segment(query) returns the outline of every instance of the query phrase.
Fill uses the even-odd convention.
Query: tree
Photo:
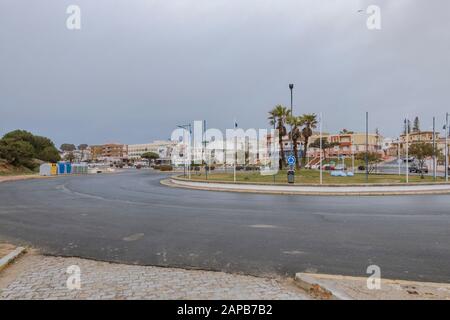
[[[154,152],[147,152],[143,154],[142,154],[141,158],[142,158],[153,161],[160,158],[159,154],[158,154]]]
[[[344,128],[344,130],[343,128],[340,132],[340,134],[353,134],[354,132],[355,131],[350,131]]]
[[[79,144],[81,145],[77,145],[79,146],[77,147],[80,152],[81,150],[81,161],[83,161],[84,157],[84,153],[87,148],[88,148],[88,144]]]
[[[425,166],[425,162],[427,158],[431,157],[436,154],[436,156],[439,156],[438,152],[435,153],[433,149],[433,145],[430,143],[422,142],[418,142],[412,144],[409,149],[409,154],[413,156],[417,159],[419,166],[420,170]],[[421,177],[423,180],[424,176],[423,171],[421,170]]]
[[[312,148],[318,148],[322,147],[322,149],[324,156],[325,160],[327,159],[327,155],[326,151],[340,144],[337,142],[329,142],[327,137],[322,137],[322,145],[321,143],[321,139],[319,138],[318,138],[311,143],[310,146]]]
[[[88,148],[88,144],[81,144],[77,146],[78,150],[83,151],[87,149]]]
[[[15,140],[10,138],[6,139],[0,139],[0,158],[4,159],[9,163],[15,166],[24,166],[32,170],[35,166],[34,162],[32,161],[34,154],[34,148],[29,142],[20,140]]]
[[[73,151],[69,152],[64,156],[64,160],[68,161],[72,163],[75,159],[75,156],[73,152],[71,152]]]
[[[415,132],[420,132],[420,124],[419,117],[416,116],[413,123],[413,127],[412,131]]]
[[[33,160],[35,158],[44,161],[56,162],[60,159],[58,151],[51,140],[45,137],[40,136],[36,136],[29,132],[24,130],[14,130],[4,135],[0,141],[2,141],[2,154],[0,157],[4,158],[14,165],[18,166],[23,165],[29,167],[30,169],[34,168],[35,164]]]
[[[294,155],[296,162],[296,168],[300,170],[300,165],[298,157],[298,145],[297,147],[298,141],[302,135],[300,129],[302,122],[301,117],[290,116],[287,118],[287,122],[292,128],[290,134],[290,138],[292,141],[293,145]]]
[[[277,105],[275,108],[269,111],[269,115],[268,119],[270,120],[270,124],[275,126],[278,131],[278,137],[280,149],[279,169],[282,169],[285,162],[285,158],[283,142],[283,138],[287,133],[285,125],[287,117],[290,115],[290,111],[285,107],[281,105]]]
[[[309,139],[312,135],[313,133],[313,129],[316,128],[318,123],[316,114],[304,114],[300,117],[301,119],[301,123],[303,127],[302,131],[302,135],[304,139],[304,151],[302,156],[303,164],[304,166],[305,164]]]
[[[60,160],[60,155],[56,148],[53,146],[47,146],[41,151],[37,157],[39,159],[46,162],[52,162],[52,163],[56,162]]]
[[[410,120],[406,120],[405,118],[404,122],[404,126],[403,133],[404,135],[412,133],[411,132],[411,124]]]
[[[65,143],[61,145],[60,148],[61,151],[70,152],[72,152],[77,149],[76,148],[74,144],[71,144]]]
[[[367,154],[368,169],[369,173],[373,172],[375,168],[378,163],[382,162],[382,156],[377,152],[367,152],[369,153],[363,152],[359,152],[361,153],[356,154],[355,159],[359,160],[366,161],[366,156]]]

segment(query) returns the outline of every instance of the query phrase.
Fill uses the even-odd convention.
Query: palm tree
[[[285,162],[285,157],[283,145],[283,138],[287,133],[285,125],[287,117],[290,115],[290,111],[285,107],[281,105],[276,105],[270,112],[269,110],[269,115],[268,119],[270,120],[270,124],[275,126],[278,131],[278,134],[280,150],[279,168],[282,169]]]
[[[297,143],[299,139],[300,139],[302,134],[300,128],[302,125],[302,121],[301,117],[295,116],[290,115],[287,119],[287,123],[291,126],[290,138],[292,141],[293,145],[294,155],[296,162],[296,168],[300,170],[300,165],[298,157],[298,148]]]
[[[304,115],[300,116],[302,127],[303,125],[302,134],[302,135],[304,139],[304,151],[302,156],[302,160],[304,166],[305,164],[306,158],[309,139],[312,135],[313,133],[313,129],[316,128],[318,123],[316,114],[302,114]]]

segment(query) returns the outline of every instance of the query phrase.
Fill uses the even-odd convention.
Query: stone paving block
[[[25,268],[16,278],[5,287],[0,287],[0,299],[137,299],[281,299],[308,299],[308,296],[294,285],[286,283],[280,280],[197,270],[187,270],[172,268],[115,264],[76,258],[68,258],[44,256],[33,254],[21,258]],[[66,283],[70,275],[66,273],[67,267],[74,265],[80,266],[81,290],[68,290]]]

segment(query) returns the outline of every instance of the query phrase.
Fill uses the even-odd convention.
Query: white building
[[[134,144],[128,145],[128,158],[133,160],[137,160],[141,159],[141,158],[144,153],[151,152],[158,154],[161,161],[166,161],[170,160],[173,148],[176,144],[176,142],[160,140],[157,140],[152,143],[142,144]]]

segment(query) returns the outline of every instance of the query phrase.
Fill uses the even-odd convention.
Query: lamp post
[[[409,127],[409,121],[408,116],[405,120],[406,140],[406,183],[409,183]]]
[[[323,128],[322,125],[323,119],[323,115],[321,111],[320,116],[320,131],[319,140],[320,158],[319,164],[320,172],[320,183],[322,186],[323,182],[323,162],[323,156],[322,151],[323,153],[322,136],[322,132]]]
[[[368,164],[369,166],[368,151],[368,130],[369,132],[368,126],[369,116],[367,111],[366,113],[366,150],[365,157],[366,175],[366,183],[368,183],[369,171]]]
[[[185,145],[184,156],[184,176],[186,176],[186,164],[187,164],[188,178],[191,179],[190,164],[191,157],[190,154],[190,135],[189,137],[189,143],[187,144],[187,148]],[[189,128],[189,133],[191,136],[192,132],[192,128],[190,123],[188,124],[183,125],[179,125],[176,127],[183,129],[183,142],[186,143],[185,135],[185,131]],[[187,155],[189,157],[188,161],[189,161],[188,165],[186,159],[186,158]]]
[[[449,127],[449,115],[450,114],[446,113],[445,136],[445,179],[447,183],[448,181],[449,176],[448,167],[449,166],[448,159],[448,154],[449,150],[448,145],[448,138],[450,130]]]
[[[293,92],[294,84],[289,84],[290,93],[291,97],[290,103],[290,116],[293,117]],[[293,154],[294,150],[293,141],[293,137],[292,130],[293,126],[291,124],[291,154]]]
[[[398,168],[398,175],[401,176],[401,161],[400,144],[400,139],[397,139],[397,156],[398,160],[397,158]]]
[[[433,180],[436,181],[436,138],[435,140],[436,136],[435,121],[435,117],[433,117],[433,159]]]
[[[291,107],[290,111],[291,113],[291,117],[293,114],[293,92],[294,84],[289,84],[289,87],[291,95]]]

